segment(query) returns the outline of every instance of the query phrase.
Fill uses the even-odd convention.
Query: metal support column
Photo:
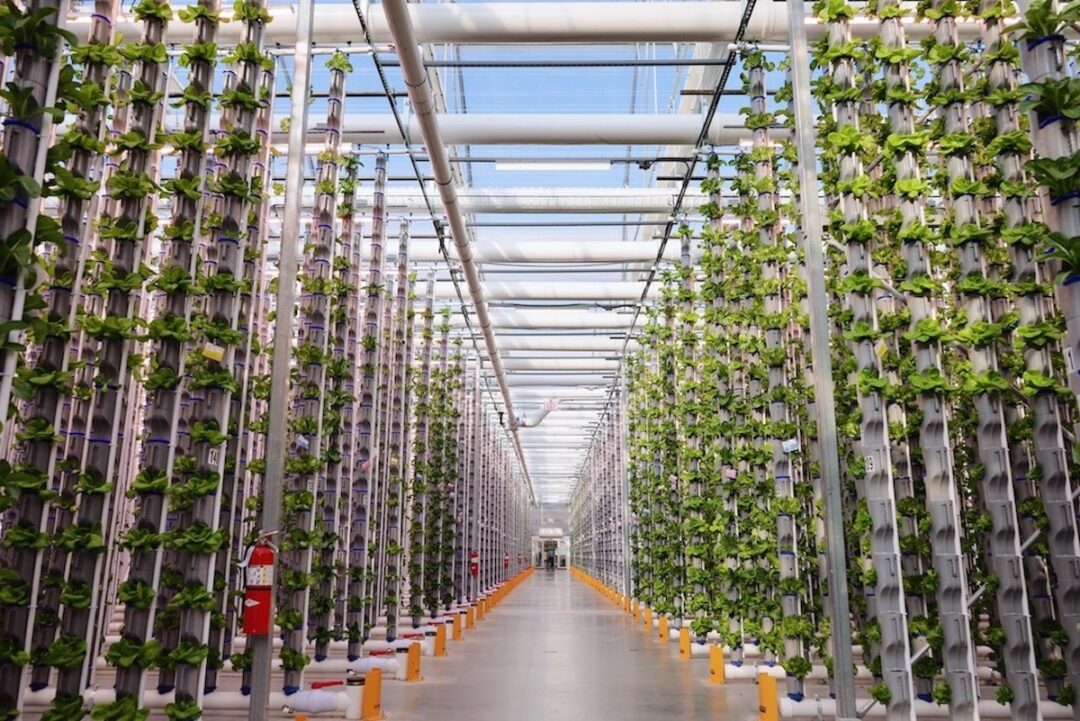
[[[796,139],[798,155],[801,213],[807,241],[806,264],[812,359],[815,381],[816,411],[825,499],[826,552],[828,558],[834,682],[836,698],[837,721],[856,721],[856,712],[846,564],[834,394],[830,351],[822,237],[822,220],[817,190],[818,186],[815,151],[815,128],[811,110],[809,57],[803,1],[788,2]]]
[[[286,180],[285,215],[282,232],[271,380],[266,460],[261,527],[262,533],[273,533],[279,530],[281,517],[290,383],[290,361],[293,324],[293,310],[296,306],[297,248],[299,238],[303,200],[305,135],[308,117],[308,95],[310,91],[310,61],[314,0],[299,0],[296,51],[293,62],[293,91],[291,98]],[[248,721],[266,721],[271,679],[272,634],[249,637],[248,642],[253,651],[251,696]]]

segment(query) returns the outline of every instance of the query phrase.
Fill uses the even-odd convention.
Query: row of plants
[[[170,719],[198,719],[204,693],[215,690],[225,657],[249,687],[250,652],[233,653],[245,548],[258,536],[269,395],[270,304],[275,272],[266,262],[266,197],[273,163],[270,142],[275,61],[262,50],[261,35],[269,14],[259,0],[240,0],[231,18],[242,25],[239,43],[226,53],[216,46],[219,4],[206,0],[175,11],[164,0],[141,0],[132,7],[142,33],[126,43],[112,33],[119,4],[97,3],[84,46],[57,26],[54,3],[36,2],[0,9],[0,42],[17,67],[5,89],[4,175],[10,192],[0,198],[5,253],[0,294],[8,343],[3,350],[15,395],[14,459],[0,464],[0,497],[14,523],[4,529],[3,631],[0,635],[0,716],[18,715],[27,664],[36,690],[55,682],[58,691],[45,717],[58,721],[85,717],[84,693],[100,654],[115,670],[116,701],[93,708],[94,718],[122,721],[146,716],[139,697],[154,669],[159,691],[177,693],[165,712]],[[381,610],[396,609],[401,570],[390,567],[407,535],[409,498],[402,486],[412,450],[406,432],[414,406],[408,398],[413,318],[408,255],[399,249],[396,305],[361,316],[384,296],[380,242],[366,294],[358,293],[361,246],[351,217],[358,165],[337,153],[348,57],[330,57],[331,95],[327,152],[321,155],[310,250],[302,279],[301,322],[290,424],[297,450],[285,469],[293,485],[285,499],[288,528],[279,541],[288,567],[279,577],[282,602],[276,621],[289,638],[282,653],[287,690],[296,689],[310,643],[322,658],[335,637],[359,644]],[[454,592],[455,546],[464,542],[456,506],[459,432],[455,412],[466,404],[459,340],[440,381],[439,454],[444,495],[435,557],[440,603]],[[165,27],[178,20],[192,26],[192,39],[174,62],[164,48]],[[351,564],[357,540],[351,520],[383,519],[360,534],[364,563]],[[359,603],[365,621],[351,625],[353,582],[383,584],[366,586]],[[124,609],[120,638],[101,647],[117,603]],[[477,494],[477,513],[520,513]],[[38,154],[39,140],[70,117],[48,154]],[[508,467],[491,465],[491,486],[512,482]],[[162,128],[168,105],[181,110],[178,129]],[[382,484],[375,504],[354,479]],[[44,196],[56,198],[56,217],[40,212]],[[374,422],[382,436],[360,459]],[[373,340],[380,345],[382,369],[371,367]],[[220,108],[219,126],[210,127],[213,108]],[[168,77],[182,90],[171,98]]]
[[[864,40],[851,35],[855,8],[843,2],[818,2],[814,11],[827,30],[814,49],[823,184],[828,202],[830,312],[837,340],[833,361],[845,485],[851,589],[862,662],[876,678],[870,694],[893,714],[907,714],[916,695],[966,716],[981,694],[976,664],[991,663],[1006,679],[994,692],[1018,719],[1035,717],[1042,678],[1049,698],[1072,704],[1073,635],[1070,562],[1077,558],[1075,520],[1065,507],[1075,469],[1062,428],[1075,414],[1074,398],[1063,389],[1070,366],[1060,352],[1075,316],[1068,307],[1070,289],[1050,284],[1059,269],[1070,275],[1068,223],[1077,201],[1040,161],[1057,153],[1056,174],[1072,160],[1075,120],[1045,97],[1070,84],[1064,47],[1055,36],[1071,21],[1070,8],[1036,2],[1018,25],[1008,4],[927,2],[918,11],[933,33],[918,46],[908,45],[904,29],[912,11],[887,1],[867,8],[880,22],[878,36]],[[830,666],[823,580],[802,578],[823,571],[818,470],[808,382],[795,204],[773,200],[779,186],[797,198],[790,147],[767,140],[767,128],[790,124],[789,113],[766,106],[759,58],[744,58],[747,126],[758,142],[735,162],[734,205],[723,206],[720,161],[711,158],[704,190],[715,194],[701,210],[713,222],[702,229],[701,295],[687,303],[688,280],[672,268],[642,336],[643,353],[627,361],[634,594],[646,604],[732,646],[756,640],[783,659],[791,677],[806,676],[815,658]],[[730,472],[745,485],[745,496],[777,511],[771,537],[727,485]],[[579,518],[610,518],[603,498],[583,482],[575,501]],[[754,553],[747,539],[760,538],[777,565],[730,563],[728,548]],[[678,347],[700,373],[676,373],[676,402],[671,402],[669,348]],[[667,473],[666,416],[678,426],[678,474]],[[731,614],[745,593],[766,601],[764,616]],[[977,16],[980,44],[959,40],[957,17]],[[599,571],[600,538],[583,533],[583,555]],[[1039,82],[1019,86],[1019,68],[1038,68]],[[772,466],[754,454],[768,442]],[[697,448],[700,436],[715,438],[714,448]],[[733,214],[742,220],[738,230],[720,220]],[[1026,110],[1033,111],[1040,127],[1027,128]],[[974,653],[978,645],[994,649],[988,660]],[[774,100],[791,100],[786,86]],[[745,398],[767,397],[757,408]]]

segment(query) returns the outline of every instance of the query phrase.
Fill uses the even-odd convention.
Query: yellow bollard
[[[411,682],[417,682],[422,680],[421,673],[421,646],[420,642],[415,642],[410,645],[406,657],[406,681]]]
[[[691,646],[690,629],[685,627],[684,627],[679,630],[679,647],[680,657],[689,660],[691,657]]]
[[[478,600],[476,608],[476,618],[478,621],[484,619],[484,616],[486,604],[486,599],[482,598]]]
[[[665,643],[669,640],[669,623],[666,616],[661,615],[659,618],[658,629],[658,638]]]
[[[722,647],[718,645],[711,645],[709,649],[710,677],[710,682],[715,685],[723,685],[726,681],[724,652]]]
[[[446,623],[439,623],[436,628],[434,651],[433,655],[436,657],[447,657],[446,643],[447,639],[446,627]]]
[[[778,687],[777,680],[764,670],[758,675],[759,689],[759,721],[779,721],[779,708]]]
[[[643,623],[646,628],[651,630],[652,625],[651,610],[650,608],[646,607],[643,613]]]
[[[475,625],[476,610],[475,607],[468,607],[466,614],[466,619],[465,623],[466,629],[474,629]]]
[[[384,718],[381,705],[381,683],[382,671],[376,667],[365,674],[362,696],[362,706],[361,715],[362,721],[379,721]]]
[[[624,611],[629,613],[631,601],[629,596],[625,596],[623,599],[623,607]]]
[[[462,619],[462,615],[459,613],[454,615],[453,620],[453,627],[452,640],[459,641],[463,639]]]
[[[631,603],[630,609],[634,620],[637,621],[639,615],[640,605],[637,600],[633,600]]]

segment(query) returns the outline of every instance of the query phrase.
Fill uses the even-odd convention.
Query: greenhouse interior
[[[130,0],[6,0],[0,14],[0,721],[395,720],[406,721],[948,719],[1080,719],[1080,0],[524,0]]]

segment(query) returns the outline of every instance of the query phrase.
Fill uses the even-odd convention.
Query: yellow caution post
[[[433,655],[436,657],[446,657],[447,653],[446,644],[447,640],[446,623],[439,623],[436,627],[436,631],[434,649]]]
[[[637,621],[639,616],[640,606],[639,602],[636,599],[632,601],[630,609],[634,620]]]
[[[418,682],[422,680],[421,673],[421,646],[420,642],[415,642],[410,645],[406,656],[406,682]]]
[[[722,685],[726,682],[725,669],[725,662],[723,648],[719,645],[710,645],[709,650],[710,678],[710,682],[715,685]]]
[[[475,627],[476,611],[476,607],[468,607],[466,614],[465,628],[469,630],[473,629]]]
[[[666,643],[669,639],[669,623],[667,617],[663,615],[659,616],[658,631],[658,639]]]
[[[456,641],[460,641],[463,637],[462,618],[462,614],[458,613],[453,616],[452,633],[452,640]]]
[[[764,668],[758,677],[759,721],[779,721],[779,701],[777,680],[769,674]]]
[[[689,660],[691,657],[691,642],[690,629],[685,627],[684,627],[679,630],[679,649],[680,657]]]
[[[651,629],[652,623],[651,612],[651,608],[645,607],[643,614],[643,623],[647,629]]]
[[[380,721],[384,718],[381,703],[381,689],[382,673],[381,669],[375,668],[365,673],[363,686],[361,716],[362,721]]]

